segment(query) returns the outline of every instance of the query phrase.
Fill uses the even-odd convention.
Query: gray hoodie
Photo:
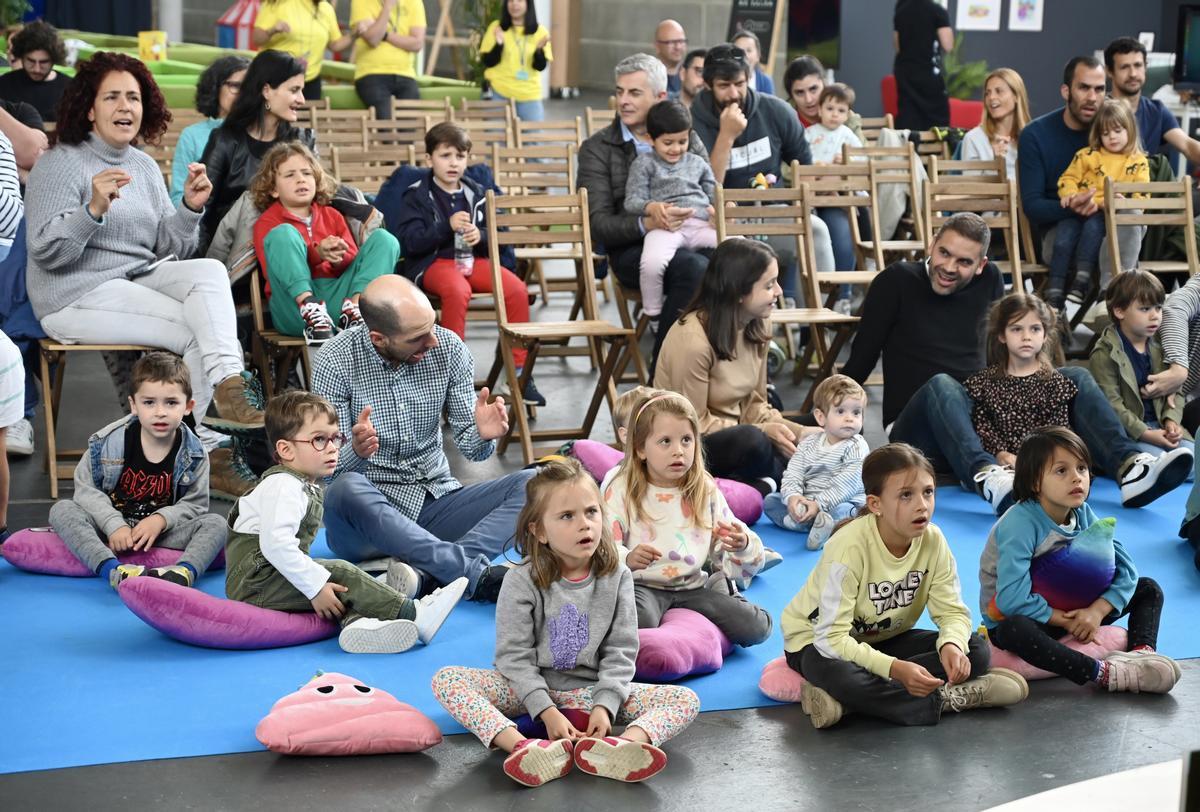
[[[634,674],[639,641],[632,575],[623,563],[610,575],[598,577],[592,574],[579,583],[560,578],[544,591],[533,583],[531,567],[527,564],[510,571],[504,579],[497,603],[495,668],[507,679],[533,719],[552,706],[549,690],[569,690],[593,685],[592,702],[605,708],[613,719],[628,697]]]
[[[734,140],[725,177],[721,182],[728,189],[748,188],[752,179],[759,173],[780,175],[781,164],[797,160],[802,164],[811,164],[811,153],[796,112],[783,101],[773,96],[760,94],[748,88],[742,111],[747,119],[746,129]],[[718,111],[711,91],[703,89],[692,103],[693,129],[709,152],[713,150],[720,127]]]

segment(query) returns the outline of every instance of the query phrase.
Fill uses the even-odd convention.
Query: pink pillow
[[[757,490],[747,484],[727,479],[717,478],[716,483],[735,517],[747,525],[753,525],[762,515],[763,497]],[[623,453],[603,443],[589,440],[578,440],[573,443],[571,453],[599,483],[609,471],[624,459]]]
[[[1128,634],[1125,628],[1114,626],[1102,626],[1097,631],[1095,640],[1090,643],[1082,643],[1068,636],[1062,640],[1067,647],[1094,658],[1101,659],[1113,650],[1126,651],[1128,646]],[[1028,680],[1050,679],[1059,675],[1034,667],[1010,652],[992,645],[991,666],[1006,668],[1017,672]]]
[[[636,678],[659,682],[670,682],[688,675],[711,673],[721,668],[724,659],[733,649],[732,643],[712,622],[702,615],[691,610],[676,608],[666,611],[659,627],[639,629],[640,644],[636,662]]]
[[[255,737],[271,751],[293,755],[332,756],[419,752],[441,743],[442,735],[435,723],[415,708],[399,701],[383,690],[366,686],[360,680],[338,673],[317,674],[303,687],[277,701],[267,716],[257,724]]]
[[[28,572],[75,577],[94,577],[94,573],[76,557],[57,534],[49,526],[16,531],[0,548],[0,554],[13,565]],[[148,567],[170,566],[176,563],[183,552],[157,546],[145,551],[119,553],[117,557],[121,563],[138,564]],[[224,551],[222,550],[208,569],[220,569],[224,567]]]
[[[241,650],[275,648],[303,644],[329,638],[338,633],[338,624],[324,620],[314,613],[293,613],[261,608],[247,603],[215,597],[195,588],[186,587],[161,579],[140,577],[123,580],[118,590],[121,599],[132,612],[149,625],[168,636],[185,643],[212,648]]]
[[[801,700],[801,689],[805,681],[804,677],[789,667],[785,657],[781,656],[770,661],[764,668],[760,677],[759,688],[762,693],[768,697],[779,702],[795,703]]]

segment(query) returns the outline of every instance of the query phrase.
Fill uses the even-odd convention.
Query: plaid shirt
[[[474,365],[469,351],[458,336],[440,326],[435,326],[436,345],[417,363],[392,366],[375,350],[365,326],[345,331],[326,343],[315,360],[312,389],[329,400],[337,411],[340,430],[347,433],[365,406],[372,406],[370,419],[378,434],[380,449],[367,461],[358,456],[349,442],[342,448],[334,477],[348,470],[360,470],[403,514],[416,521],[428,495],[437,498],[463,487],[451,474],[441,435],[441,415],[446,409],[456,445],[465,458],[478,462],[492,455],[496,443],[481,439],[475,421]]]

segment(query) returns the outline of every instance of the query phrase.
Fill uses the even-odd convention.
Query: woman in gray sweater
[[[172,207],[160,169],[151,157],[133,146],[138,139],[154,141],[166,130],[171,117],[162,95],[143,63],[126,55],[101,51],[78,65],[76,77],[62,98],[58,144],[37,162],[27,182],[28,293],[34,310],[48,336],[67,343],[128,343],[162,347],[184,357],[190,371],[197,413],[201,418],[213,401],[221,423],[231,426],[263,425],[262,414],[249,399],[228,276],[218,261],[188,258],[195,252],[201,218],[212,188],[202,164],[190,164],[181,205]],[[216,446],[216,435],[203,431],[206,446]]]

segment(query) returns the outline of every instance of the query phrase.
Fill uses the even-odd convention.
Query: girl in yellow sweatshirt
[[[834,725],[846,711],[858,711],[904,725],[936,724],[944,711],[1011,705],[1028,696],[1028,685],[1020,675],[1002,668],[988,670],[991,652],[984,638],[972,632],[972,617],[961,596],[955,561],[944,536],[931,522],[935,499],[934,472],[928,460],[915,448],[901,443],[885,445],[865,457],[862,474],[867,506],[833,535],[804,587],[785,608],[782,617],[786,662],[804,677],[801,706],[816,729]],[[938,632],[913,628],[927,606]]]
[[[1125,103],[1110,99],[1103,102],[1091,126],[1088,146],[1078,151],[1058,181],[1058,192],[1062,208],[1069,209],[1089,195],[1097,208],[1087,217],[1070,210],[1056,226],[1045,298],[1055,308],[1063,307],[1063,294],[1070,268],[1075,270],[1065,297],[1068,301],[1081,302],[1085,299],[1098,263],[1105,232],[1103,189],[1106,176],[1116,182],[1150,182],[1148,161],[1140,146],[1136,119]],[[1114,272],[1130,269],[1118,268]]]

